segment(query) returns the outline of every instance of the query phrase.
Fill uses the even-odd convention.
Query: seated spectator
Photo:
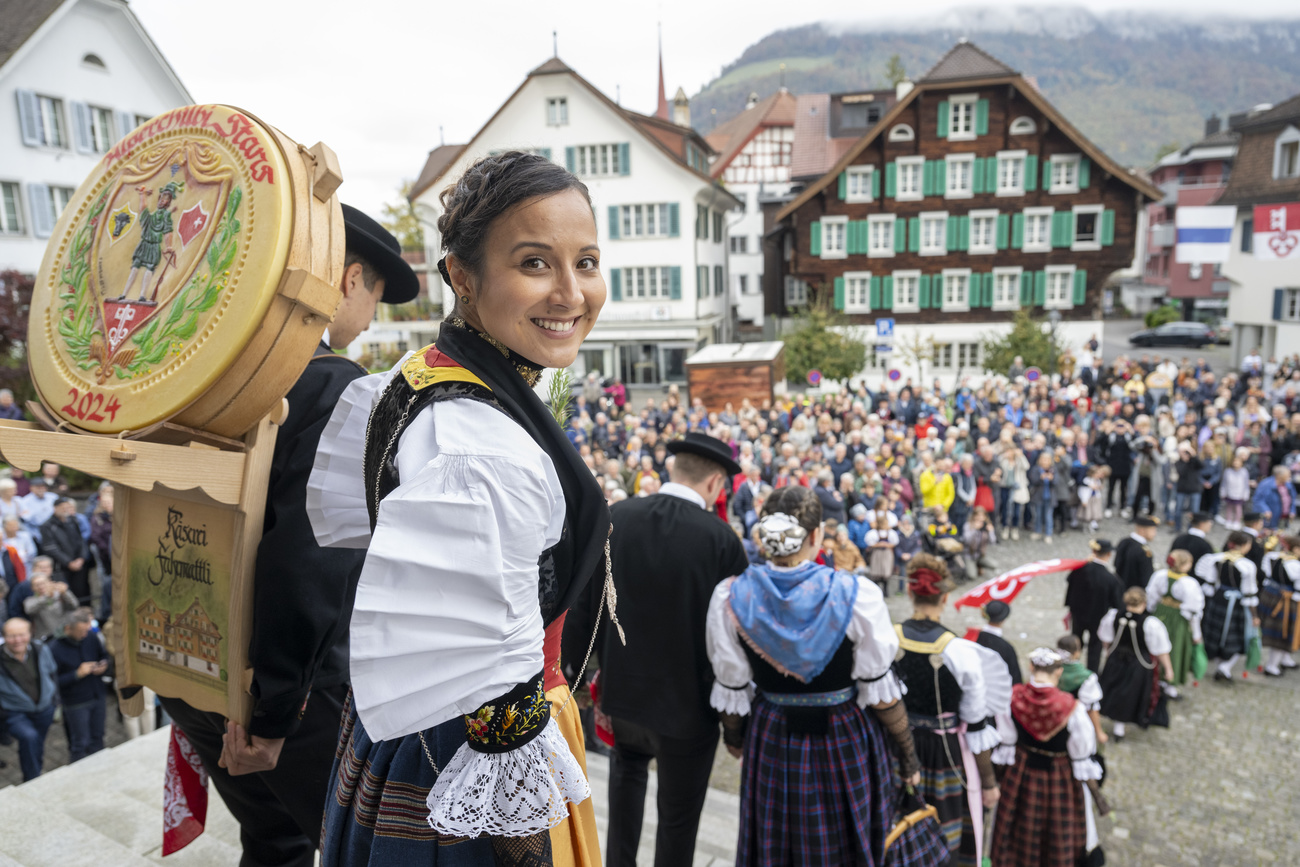
[[[68,734],[70,763],[104,748],[105,694],[101,676],[108,671],[108,655],[98,633],[92,633],[93,611],[87,607],[79,607],[69,615],[59,638],[50,643],[50,649],[56,663],[60,697],[65,725]]]
[[[55,714],[57,689],[55,661],[48,647],[42,642],[31,638],[31,625],[22,618],[12,618],[4,622],[1,630],[5,642],[0,647],[0,711],[5,714],[8,731],[17,742],[21,769],[24,783],[40,776],[43,766],[45,740]]]

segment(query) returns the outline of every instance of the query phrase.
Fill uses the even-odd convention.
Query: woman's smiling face
[[[448,256],[447,266],[458,296],[470,298],[458,305],[469,324],[491,336],[530,361],[548,368],[569,367],[594,324],[608,294],[599,266],[599,251],[595,221],[587,198],[577,189],[526,200],[497,218],[489,227],[480,274],[471,273],[453,256]]]

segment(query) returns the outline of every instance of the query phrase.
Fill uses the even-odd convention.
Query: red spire
[[[669,105],[666,95],[664,79],[662,52],[662,37],[660,33],[659,48],[658,100],[656,116],[665,120],[670,120]]]

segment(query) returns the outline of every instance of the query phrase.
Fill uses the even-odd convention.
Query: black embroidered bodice
[[[747,643],[741,642],[751,666],[753,681],[761,691],[769,693],[794,693],[801,694],[835,692],[853,685],[854,680],[852,676],[854,646],[847,638],[842,641],[824,670],[806,684],[795,677],[784,675],[760,656]]]
[[[903,699],[910,713],[926,716],[938,716],[939,712],[957,714],[962,696],[962,690],[955,677],[946,665],[940,664],[937,669],[938,692],[936,694],[936,669],[931,660],[931,654],[903,649],[894,667],[897,674],[907,688]],[[910,640],[928,643],[934,642],[950,631],[935,621],[907,620],[902,624],[904,637]]]

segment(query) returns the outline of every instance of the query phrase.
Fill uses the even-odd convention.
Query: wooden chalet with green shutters
[[[878,317],[896,318],[896,333],[920,325],[936,341],[935,370],[978,367],[978,336],[1007,328],[1016,310],[1024,308],[1039,316],[1057,310],[1064,340],[1080,344],[1101,330],[1099,300],[1111,274],[1133,264],[1139,208],[1161,191],[1111,160],[1068,122],[1027,79],[968,42],[960,42],[937,63],[827,174],[808,186],[775,216],[776,227],[769,237],[784,267],[764,286],[769,310],[787,315],[827,293],[853,324],[868,324]],[[898,366],[881,359],[874,367]]]

